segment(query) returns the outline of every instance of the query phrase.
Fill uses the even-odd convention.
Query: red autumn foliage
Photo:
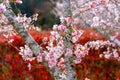
[[[7,43],[5,38],[1,35],[0,36],[0,80],[51,80],[52,78],[52,77],[49,72],[42,64],[43,63],[39,63],[35,60],[31,62],[26,61],[26,62],[22,60],[21,56],[19,55],[17,50],[12,46]],[[79,80],[84,80],[86,77],[91,79],[92,80],[120,80],[120,62],[119,62],[114,59],[110,59],[110,60],[103,58],[99,58],[99,54],[103,52],[104,49],[98,50],[94,50],[94,49],[89,51],[89,55],[86,56],[81,63],[82,64],[75,65],[77,75],[78,79]],[[84,29],[85,31],[81,38],[79,39],[78,43],[83,44],[84,44],[89,41],[96,40],[106,40],[106,38],[102,35],[101,35],[95,31],[91,29]],[[43,47],[44,49],[47,44],[41,45],[43,44],[42,43],[42,39],[45,37],[49,37],[50,35],[50,31],[44,31],[40,32],[32,30],[33,31],[29,31],[30,33],[38,43],[39,44]],[[13,45],[19,48],[20,46],[24,46],[25,43],[24,42],[21,38],[21,37],[17,35],[15,36],[10,37],[15,39],[14,40]],[[32,69],[30,70],[29,71],[27,66],[30,62],[32,66]]]

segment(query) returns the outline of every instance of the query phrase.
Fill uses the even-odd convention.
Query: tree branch
[[[73,66],[74,64],[73,64],[73,56],[72,55],[64,56],[64,59],[65,59],[65,67],[66,67],[66,77],[67,79],[66,80],[76,80],[76,73],[74,69],[74,66]],[[71,40],[70,39],[71,39],[71,27],[68,28],[68,31],[66,32],[66,35],[64,36],[64,46],[65,46],[64,54],[66,51],[67,48],[71,49],[72,46]],[[63,6],[64,6],[64,17],[71,17],[72,16],[72,13],[71,13],[71,8],[70,8],[70,0],[63,0]],[[70,39],[69,38],[70,38]]]
[[[39,53],[43,53],[43,51],[40,47],[38,43],[34,40],[27,30],[24,28],[23,23],[19,23],[15,20],[16,16],[12,10],[8,8],[7,8],[4,14],[13,26],[14,28],[22,38],[25,42],[27,45],[27,46],[31,47],[30,48],[36,57]],[[43,65],[47,68],[45,69],[50,70],[48,64],[44,59],[44,56],[43,58],[43,62],[44,60]]]
[[[40,52],[42,52],[42,50],[41,50],[39,44],[38,46],[38,42],[37,44],[36,42],[28,32],[29,31],[26,31],[23,25],[23,23],[20,23],[15,20],[16,18],[16,16],[13,11],[9,8],[7,8],[4,14],[10,22],[14,27],[14,28],[22,38],[25,42],[30,48],[36,57]]]

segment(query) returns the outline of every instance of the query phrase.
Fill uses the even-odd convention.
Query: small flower
[[[38,14],[37,13],[33,15],[33,19],[31,20],[37,21],[38,17]]]
[[[106,54],[103,56],[107,59],[110,59],[111,55],[112,54]]]
[[[65,22],[65,18],[64,17],[60,17],[60,22],[63,23]]]
[[[8,40],[8,43],[12,43],[14,40],[15,39],[12,39]]]
[[[87,54],[88,56],[88,48],[82,45],[78,44],[75,46],[74,54],[76,55],[76,59],[74,60],[75,64],[78,64],[82,61],[82,57],[83,59]]]
[[[91,80],[89,78],[85,78],[85,80]]]
[[[0,5],[0,13],[4,13],[6,10],[5,4],[4,6],[2,2]]]
[[[99,26],[100,22],[100,18],[98,16],[94,16],[96,17],[93,17],[93,24],[91,25],[92,27],[97,26]]]
[[[74,60],[74,63],[77,64],[81,63],[82,60],[78,58]]]
[[[102,58],[103,56],[103,54],[100,54],[99,57]]]
[[[57,61],[54,59],[50,59],[48,62],[49,67],[53,67],[56,66]]]
[[[33,57],[33,53],[30,48],[26,45],[24,46],[26,47],[20,47],[20,52],[18,53],[22,56],[23,60],[24,60],[27,61],[25,60],[31,61],[35,59],[35,57]]]
[[[114,58],[118,58],[119,56],[119,55],[116,49],[115,50],[114,48],[113,53]]]
[[[37,55],[37,60],[38,62],[42,62],[43,53],[39,53],[38,57]]]
[[[26,18],[27,19],[26,15],[22,16],[22,14],[18,14],[18,16],[14,19],[18,22],[25,22]]]
[[[74,30],[74,32],[72,34],[72,42],[74,43],[78,41],[78,40],[82,35],[84,31],[82,30]]]
[[[58,25],[53,25],[53,30],[57,30]]]
[[[25,21],[28,25],[31,21],[31,18],[29,17],[28,19],[27,17]]]
[[[67,24],[71,24],[74,20],[70,17],[69,17],[65,18],[65,19],[67,23]]]
[[[52,36],[56,39],[60,38],[60,34],[56,31],[52,31],[50,32]]]
[[[14,3],[22,4],[22,0],[15,0]]]
[[[62,69],[65,68],[65,62],[63,58],[61,58],[57,65],[58,67]]]
[[[62,25],[60,25],[56,28],[60,31],[66,31],[67,30],[66,26]]]
[[[30,71],[31,69],[31,65],[30,62],[27,66]]]
[[[91,8],[95,8],[97,5],[97,3],[95,2],[91,2],[90,6]]]
[[[67,47],[65,56],[67,56],[71,54],[72,54],[72,50],[68,48]]]

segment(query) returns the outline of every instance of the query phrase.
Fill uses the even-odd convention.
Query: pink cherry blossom
[[[67,56],[73,54],[73,53],[71,49],[67,48],[66,51],[65,56]]]
[[[53,67],[56,66],[57,61],[54,59],[50,59],[48,62],[49,67]]]
[[[81,63],[82,59],[81,61],[81,58],[76,58],[74,61],[75,64],[77,64]]]
[[[37,60],[38,62],[42,62],[43,61],[43,57],[44,53],[39,53],[38,57],[37,55]]]
[[[22,56],[23,60],[24,60],[27,61],[25,60],[31,61],[35,59],[35,57],[33,57],[33,53],[27,45],[24,46],[26,47],[20,47],[20,52],[18,53]]]
[[[67,29],[66,26],[62,25],[60,25],[56,28],[60,31],[62,31],[66,32]]]
[[[90,79],[86,77],[85,80],[92,80]]]
[[[63,68],[65,68],[65,62],[63,58],[61,58],[59,62],[57,64],[58,67],[62,69]]]
[[[16,3],[22,4],[22,0],[15,0],[15,4]]]
[[[89,54],[88,53],[89,49],[86,47],[82,45],[78,44],[76,44],[74,51],[75,56],[76,54],[76,59],[73,61],[77,64],[80,63],[85,56]]]
[[[78,40],[82,35],[84,31],[82,30],[74,30],[74,32],[72,34],[72,42],[74,43],[78,41]]]
[[[0,3],[0,13],[4,13],[6,10],[6,6],[2,3]]]
[[[53,30],[57,30],[58,25],[53,25]]]
[[[65,19],[67,23],[72,23],[73,21],[74,20],[70,17],[68,17],[66,18]]]
[[[39,19],[37,18],[38,16],[37,12],[35,15],[34,13],[32,20],[37,21]]]
[[[31,65],[30,62],[27,66],[30,71],[31,69]]]

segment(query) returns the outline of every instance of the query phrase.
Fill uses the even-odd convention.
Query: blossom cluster
[[[86,48],[88,45],[89,48],[98,50],[98,49],[102,48],[106,46],[110,46],[115,47],[115,43],[108,41],[110,40],[105,41],[101,40],[97,40],[95,41],[90,41],[85,44]]]
[[[113,49],[111,50],[112,52],[110,53],[110,49],[105,51],[102,51],[104,52],[99,55],[102,56],[104,55],[105,58],[107,58],[109,53],[110,55],[111,53],[111,58],[112,56],[116,59],[120,58],[119,57],[117,50],[116,48],[115,50],[115,44],[109,41],[110,40],[106,41],[100,40],[94,41],[90,41],[86,43],[83,45],[77,44],[77,42],[84,32],[83,30],[78,29],[73,25],[70,24],[75,22],[73,21],[75,20],[70,19],[69,17],[67,18],[62,17],[61,20],[60,18],[62,24],[58,25],[54,25],[53,27],[53,31],[51,31],[51,35],[47,48],[46,46],[47,51],[45,51],[45,57],[48,62],[49,66],[50,67],[59,66],[57,67],[64,68],[65,66],[65,64],[63,56],[75,55],[76,59],[75,57],[74,62],[76,64],[82,63],[81,62],[84,58],[87,54],[88,55],[90,49],[94,49],[97,50],[108,47],[108,48],[112,47]],[[71,40],[73,44],[71,46],[73,45],[75,47],[69,48],[65,48],[64,41],[63,39],[64,35],[68,35],[66,33],[70,27],[72,28],[71,35]],[[60,67],[60,63],[62,63],[61,65]],[[68,24],[69,22],[69,26]],[[109,52],[106,52],[107,51]]]
[[[104,29],[105,30],[110,31],[113,30],[111,31],[115,30],[113,31],[119,31],[119,29],[118,29],[120,24],[119,22],[120,18],[119,14],[120,15],[120,10],[119,6],[120,8],[119,1],[117,0],[113,1],[109,0],[89,0],[91,1],[85,0],[71,0],[70,2],[71,4],[70,9],[71,7],[71,12],[73,16],[72,17],[74,18],[75,24],[79,24],[83,26],[96,27],[100,27]],[[63,17],[63,14],[64,10],[62,1],[60,0],[61,1],[56,1],[56,6],[53,11],[54,14],[61,17],[62,15]]]
[[[72,34],[72,42],[75,43],[77,42],[80,37],[81,37],[84,32],[83,30],[75,30],[75,28]]]
[[[120,61],[120,57],[118,51],[115,47],[115,43],[108,41],[98,40],[96,41],[91,41],[86,43],[85,46],[89,48],[89,49],[93,49],[98,50],[104,48],[108,48],[106,50],[102,52],[103,53],[99,55],[100,58],[103,57],[107,59],[114,58],[119,61]]]
[[[45,51],[46,56],[45,54],[45,60],[47,60],[49,65],[49,67],[53,67],[57,65],[58,60],[63,53],[64,53],[63,50],[64,47],[63,40],[61,40],[57,43],[56,47],[52,41],[51,40],[49,44],[46,48],[49,50],[47,51]],[[63,60],[62,59],[62,61],[63,61]]]
[[[66,67],[65,66],[65,64],[63,56],[75,55],[74,54],[74,52],[76,56],[80,55],[81,54],[77,54],[76,50],[75,53],[72,48],[65,48],[64,41],[64,39],[63,39],[65,36],[69,28],[70,28],[72,29],[71,34],[71,38],[72,36],[71,41],[74,43],[76,43],[83,33],[85,31],[79,30],[77,30],[76,27],[75,27],[70,24],[74,22],[74,20],[69,17],[66,18],[62,17],[59,19],[61,20],[61,24],[59,25],[54,25],[53,27],[53,31],[51,31],[51,35],[47,48],[46,46],[47,51],[43,52],[47,55],[45,55],[45,59],[48,61],[49,67],[59,66],[57,67],[62,68]],[[79,51],[78,52],[81,50],[78,48],[75,49]],[[84,58],[82,57],[78,56],[80,57],[78,58]],[[81,49],[82,51],[83,49],[83,48]],[[85,53],[87,54],[86,51]],[[81,56],[83,56],[82,54]],[[61,67],[60,65],[61,63]],[[84,55],[84,52],[83,53]]]
[[[20,23],[24,23],[23,24],[26,29],[30,27],[32,21],[36,21],[38,16],[38,14],[33,15],[32,19],[31,17],[26,17],[26,14],[22,15],[23,14],[18,14],[18,15],[15,20]]]
[[[75,45],[74,53],[76,57],[76,59],[74,61],[75,64],[77,64],[81,63],[82,59],[87,55],[88,55],[88,53],[89,49],[85,46],[78,44]]]
[[[7,23],[9,23],[9,22],[7,18],[2,14],[0,14],[0,33],[5,33],[2,35],[6,38],[8,38],[13,35],[17,35],[16,34],[14,30],[13,25]]]
[[[74,44],[74,48],[73,46],[74,49],[66,48],[64,52],[64,43],[62,37],[56,38],[58,39],[53,38],[53,35],[52,35],[48,44],[48,46],[46,46],[46,48],[47,50],[43,52],[45,53],[41,53],[36,57],[38,62],[42,62],[42,59],[44,55],[45,59],[48,63],[49,67],[51,67],[51,68],[56,66],[61,69],[64,70],[65,68],[65,63],[63,55],[64,56],[75,55],[76,59],[75,57],[74,62],[76,64],[82,63],[81,62],[84,58],[87,54],[88,55],[90,49],[93,49],[98,50],[103,48],[107,48],[106,50],[102,52],[99,56],[100,58],[103,57],[107,59],[114,58],[118,60],[119,62],[120,58],[117,50],[115,47],[115,44],[109,41],[98,40],[96,41],[90,41],[83,45],[79,44]],[[33,57],[33,53],[32,52],[29,48],[29,47],[25,45],[25,47],[21,47],[20,50],[19,54],[21,55],[24,60],[28,60],[31,61],[35,59],[35,57]],[[54,43],[54,41],[57,41],[57,43]]]
[[[120,61],[120,57],[117,49],[111,49],[109,46],[105,52],[104,50],[103,54],[100,54],[99,57],[102,58],[103,57],[107,59],[113,58],[119,61]]]
[[[6,10],[6,6],[2,3],[0,3],[0,33],[5,33],[2,35],[6,38],[7,38],[11,36],[17,34],[14,32],[13,25],[9,24],[9,22],[5,15],[3,14]]]
[[[24,47],[20,47],[19,55],[20,54],[22,56],[23,60],[27,61],[31,61],[35,59],[35,57],[33,57],[33,53],[30,48],[26,45]]]
[[[19,53],[22,57],[24,61],[32,61],[36,59],[34,58],[36,58],[38,62],[42,62],[43,60],[44,53],[39,53],[37,57],[33,57],[33,53],[30,48],[26,45],[24,47],[20,47],[20,49]]]
[[[113,57],[119,60],[120,59],[119,55],[117,51],[117,49],[112,49],[110,50],[109,46],[106,51],[103,52],[103,54],[100,54],[100,57],[104,56],[106,59],[110,59],[110,57]]]
[[[0,24],[7,24],[8,22],[7,18],[2,14],[0,14]]]

